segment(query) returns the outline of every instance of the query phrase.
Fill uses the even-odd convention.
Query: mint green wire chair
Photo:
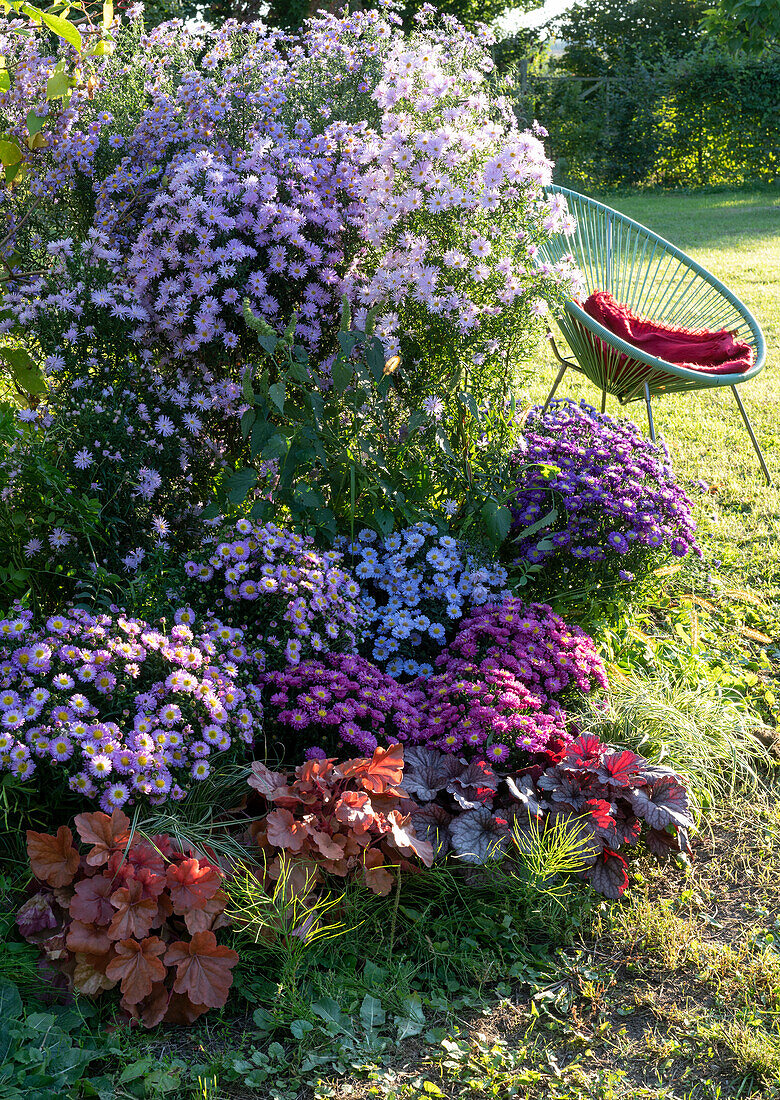
[[[608,392],[624,404],[645,398],[651,439],[655,440],[651,397],[655,395],[730,386],[768,484],[771,478],[752,426],[736,387],[759,374],[765,364],[765,341],[759,325],[747,307],[713,275],[679,249],[645,227],[600,202],[556,185],[547,191],[563,195],[578,224],[573,236],[556,235],[540,246],[536,263],[556,263],[569,254],[583,273],[587,296],[597,290],[607,291],[635,313],[658,322],[690,329],[727,329],[754,347],[755,364],[744,373],[715,375],[685,368],[649,355],[613,334],[570,299],[556,319],[574,358],[562,357],[550,332],[549,337],[560,368],[544,407],[546,411],[568,367],[579,370],[602,391],[601,410],[603,414]]]

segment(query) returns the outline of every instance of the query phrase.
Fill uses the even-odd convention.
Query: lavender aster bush
[[[342,538],[337,541],[361,586],[361,608],[365,619],[364,636],[372,656],[394,679],[430,675],[436,657],[456,632],[464,612],[506,595],[507,572],[504,567],[477,553],[462,541],[440,532],[432,523],[421,522],[381,539],[371,530],[361,531],[353,544]]]
[[[245,754],[261,731],[262,712],[257,681],[262,668],[247,648],[243,632],[211,618],[197,622],[186,609],[175,613],[175,625],[161,628],[117,614],[92,615],[78,608],[50,616],[43,625],[34,623],[31,611],[18,609],[0,623],[0,769],[24,779],[36,776],[43,787],[64,776],[71,790],[99,803],[105,811],[142,799],[156,804],[182,798],[188,787],[208,777],[212,762]]]
[[[634,424],[599,414],[589,406],[568,401],[554,401],[545,415],[539,406],[533,410],[526,423],[524,448],[515,458],[524,471],[511,507],[516,531],[534,523],[555,505],[559,515],[552,527],[516,543],[519,556],[524,562],[543,565],[542,582],[546,576],[552,590],[588,583],[626,581],[658,565],[669,554],[679,557],[701,553],[695,539],[691,502],[675,478],[666,446],[646,440]],[[558,472],[534,469],[533,464],[558,468]]]
[[[299,339],[310,348],[332,349],[341,294],[349,296],[359,327],[372,306],[379,312],[377,331],[390,354],[404,344],[405,360],[426,362],[425,387],[437,356],[451,366],[475,356],[481,375],[501,370],[538,324],[539,302],[571,288],[571,262],[540,268],[533,261],[539,240],[573,225],[562,204],[543,195],[552,170],[537,132],[519,130],[510,97],[495,92],[489,32],[469,33],[451,17],[434,18],[431,8],[407,37],[393,14],[372,10],[310,19],[296,36],[276,36],[257,24],[197,32],[169,23],[145,35],[138,21],[116,31],[117,51],[96,64],[90,86],[77,86],[62,109],[46,101],[46,83],[54,65],[49,38],[0,33],[0,50],[14,79],[0,95],[0,114],[24,153],[24,188],[0,188],[15,273],[5,277],[8,319],[0,324],[32,331],[45,354],[83,355],[86,346],[114,347],[119,338],[161,351],[168,360],[233,371],[252,342],[243,320],[242,301],[278,326],[299,310]],[[34,149],[27,148],[27,120],[31,111],[46,119]]]
[[[185,592],[196,606],[216,608],[227,623],[243,627],[251,637],[253,646],[264,651],[268,668],[284,667],[328,651],[355,650],[361,618],[356,601],[361,591],[353,576],[343,568],[342,555],[336,551],[319,551],[312,539],[268,523],[262,525],[245,518],[238,520],[232,532],[222,529],[213,535],[209,549],[185,562],[185,571],[190,581]]]

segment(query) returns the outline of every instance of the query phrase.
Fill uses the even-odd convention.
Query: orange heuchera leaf
[[[215,935],[209,930],[194,934],[190,942],[178,941],[170,945],[165,956],[166,965],[176,965],[177,973],[173,988],[175,992],[187,995],[194,1004],[215,1008],[221,1006],[226,1002],[232,979],[231,969],[239,960],[238,954],[231,949],[217,944]]]
[[[75,819],[76,828],[83,843],[95,845],[87,855],[86,861],[89,866],[100,866],[106,862],[114,849],[118,847],[124,848],[130,836],[129,830],[130,820],[118,807],[110,816],[99,811],[79,814]]]
[[[267,837],[269,842],[275,846],[293,852],[299,852],[303,847],[308,836],[309,828],[304,822],[297,821],[289,810],[281,808],[273,811],[267,815],[266,820]]]
[[[270,771],[260,760],[252,763],[251,774],[248,780],[249,786],[256,790],[268,800],[273,801],[277,795],[282,793],[289,795],[288,781],[286,774]]]
[[[32,871],[38,879],[55,888],[63,887],[71,883],[79,866],[80,858],[78,851],[73,847],[73,836],[70,829],[63,825],[58,830],[56,836],[27,830],[27,849]]]
[[[178,914],[182,915],[193,909],[202,909],[209,899],[213,897],[221,885],[222,875],[218,869],[208,864],[201,865],[196,858],[184,860],[179,864],[169,864],[167,871],[167,882],[174,910]]]
[[[93,923],[85,923],[76,919],[69,924],[66,941],[68,949],[72,952],[93,955],[101,955],[110,951],[113,945],[108,935],[108,930]]]
[[[368,830],[375,820],[375,815],[371,800],[365,792],[346,791],[340,798],[336,804],[334,816],[338,821],[349,826],[353,832],[362,833]]]
[[[393,843],[405,855],[414,854],[428,867],[432,866],[434,855],[432,843],[417,837],[409,815],[402,816],[399,811],[395,810],[388,815]]]
[[[184,923],[191,934],[223,926],[230,923],[228,917],[219,922],[218,918],[224,913],[228,898],[226,893],[220,889],[208,900],[202,909],[192,909],[184,913]]]
[[[151,993],[154,982],[163,982],[166,975],[166,969],[160,957],[167,949],[160,937],[154,936],[141,940],[127,939],[115,944],[116,956],[106,967],[106,976],[116,981],[122,981],[120,986],[125,1002],[129,1005],[136,1004]]]
[[[100,960],[88,955],[77,954],[73,980],[76,989],[88,996],[97,996],[103,991],[111,988],[116,984],[101,967]]]
[[[374,848],[369,848],[364,852],[363,857],[364,872],[366,884],[371,891],[380,896],[388,895],[396,881],[394,876],[388,869],[382,852]]]
[[[209,1006],[193,1003],[188,996],[172,991],[170,995],[167,1010],[163,1022],[175,1025],[190,1025],[208,1010]]]
[[[130,1010],[133,1015],[138,1014],[144,1026],[148,1028],[154,1027],[162,1021],[168,1008],[170,995],[169,991],[163,982],[157,982],[153,986],[149,995],[136,1006],[131,1006]]]
[[[326,860],[333,860],[338,861],[344,859],[345,837],[331,837],[329,834],[312,829],[310,832],[311,837],[317,849]]]
[[[114,911],[109,899],[118,886],[109,878],[103,875],[96,875],[91,878],[83,879],[76,884],[74,895],[71,900],[69,910],[71,915],[74,919],[88,923],[107,925],[113,919]]]
[[[122,940],[130,938],[141,939],[146,936],[152,927],[156,927],[161,923],[158,917],[158,903],[155,898],[144,898],[142,885],[135,881],[130,881],[127,886],[115,891],[111,898],[111,904],[117,910],[109,927],[108,934],[112,940]]]
[[[385,749],[380,746],[377,747],[371,759],[360,758],[348,761],[337,769],[345,779],[354,777],[368,792],[380,794],[401,782],[403,771],[403,746],[399,743]]]

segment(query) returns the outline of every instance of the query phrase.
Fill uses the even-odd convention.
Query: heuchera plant
[[[417,832],[432,843],[437,859],[450,851],[465,863],[482,864],[508,856],[513,835],[518,844],[531,843],[530,826],[541,828],[563,822],[579,837],[584,877],[597,891],[610,898],[618,898],[628,885],[627,863],[618,849],[637,846],[645,823],[644,843],[649,851],[661,859],[675,852],[689,852],[688,831],[693,825],[687,793],[681,779],[671,769],[653,765],[629,750],[613,749],[590,734],[558,747],[552,767],[536,763],[524,772],[500,776],[484,761],[465,761],[431,748],[414,747],[407,750],[404,787],[415,803],[407,808]]]
[[[78,814],[74,823],[86,850],[80,851],[68,826],[61,826],[55,836],[27,830],[27,850],[38,889],[22,906],[15,919],[26,940],[39,945],[50,965],[79,993],[96,997],[119,984],[122,1008],[148,1028],[160,1023],[191,1023],[209,1009],[225,1004],[238,954],[217,942],[215,931],[228,922],[223,914],[228,897],[222,889],[222,870],[203,859],[193,858],[176,848],[167,834],[147,839],[131,837],[129,819],[117,808],[110,817],[100,812]]]
[[[289,858],[305,872],[308,882],[316,882],[323,872],[343,878],[358,873],[371,891],[386,896],[397,879],[390,867],[413,868],[413,858],[430,867],[433,861],[433,848],[428,841],[418,838],[404,805],[405,793],[399,786],[403,772],[403,746],[396,744],[387,749],[378,747],[371,758],[358,758],[339,763],[332,759],[312,759],[297,768],[294,774],[271,772],[262,762],[254,762],[249,784],[273,808],[251,827],[256,841],[270,855],[269,875],[278,874],[279,858]]]

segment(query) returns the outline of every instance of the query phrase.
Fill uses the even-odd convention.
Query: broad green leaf
[[[0,92],[5,92],[9,90],[11,82],[10,73],[5,69],[0,69]]]
[[[300,1040],[307,1034],[313,1030],[313,1025],[310,1021],[303,1019],[296,1019],[291,1023],[290,1028],[291,1032],[296,1039]]]
[[[285,385],[282,381],[274,384],[269,387],[269,398],[276,408],[283,414],[284,410],[286,391]]]
[[[496,545],[500,545],[506,538],[509,532],[511,524],[511,512],[509,508],[491,500],[487,500],[481,510],[481,516],[489,537]]]
[[[371,337],[367,342],[365,348],[365,361],[371,372],[376,383],[380,382],[384,376],[385,356],[384,350],[380,340],[375,337]]]
[[[118,1078],[118,1084],[125,1084],[135,1080],[141,1077],[146,1077],[154,1064],[153,1058],[142,1058],[126,1066]]]
[[[287,437],[277,434],[270,439],[261,452],[261,456],[264,461],[271,461],[285,457],[289,448]]]
[[[46,95],[48,100],[63,98],[69,94],[71,87],[71,79],[68,73],[63,70],[56,70],[47,81],[47,90]]]
[[[386,1015],[381,1003],[379,999],[367,993],[362,1002],[360,1009],[360,1014],[361,1022],[366,1033],[368,1035],[377,1030],[385,1023]]]
[[[312,1011],[324,1022],[328,1031],[332,1033],[340,1032],[353,1037],[352,1023],[350,1017],[343,1013],[336,1001],[331,998],[324,998],[310,1005]]]
[[[404,999],[403,1006],[403,1013],[395,1016],[394,1020],[397,1030],[397,1037],[399,1041],[420,1034],[425,1026],[425,1016],[419,995],[414,994]]]
[[[373,517],[377,530],[385,537],[392,532],[394,524],[394,517],[392,512],[386,509],[375,509]]]
[[[103,4],[103,22],[102,20],[103,29],[106,30],[111,26],[114,16],[114,8],[112,0],[106,0]]]
[[[342,351],[345,355],[349,355],[354,348],[357,342],[357,338],[354,333],[339,332],[337,338]]]
[[[83,47],[82,37],[77,27],[68,20],[56,15],[47,12],[41,11],[40,18],[51,31],[70,44],[80,53]]]
[[[331,372],[334,390],[339,395],[344,392],[352,380],[354,373],[353,366],[348,362],[340,358],[334,362]]]
[[[47,386],[42,372],[26,350],[19,348],[1,347],[0,352],[0,357],[5,363],[9,372],[20,389],[29,394],[41,395],[47,392]]]
[[[228,491],[228,496],[232,503],[241,503],[245,500],[247,495],[257,482],[257,471],[250,468],[245,468],[238,471],[227,478],[225,484]]]
[[[552,508],[548,513],[532,524],[518,532],[512,541],[519,541],[531,536],[538,531],[551,525],[556,519],[558,515],[558,508]]]
[[[21,148],[15,140],[3,137],[0,141],[0,162],[6,168],[17,164],[21,161],[23,156]]]
[[[33,109],[27,114],[26,123],[28,133],[32,136],[40,132],[46,123],[47,119],[38,115]]]
[[[13,1019],[17,1019],[22,1013],[22,1000],[16,985],[8,979],[4,977],[0,979],[0,1020],[8,1022]]]

